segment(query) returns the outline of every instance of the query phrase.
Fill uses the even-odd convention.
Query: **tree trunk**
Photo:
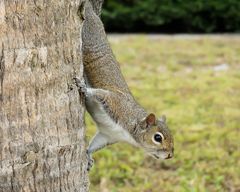
[[[17,191],[56,191],[88,191],[88,175],[86,169],[85,143],[84,139],[85,133],[83,122],[83,116],[84,110],[82,100],[79,96],[77,90],[72,81],[73,76],[82,77],[81,32],[82,25],[81,6],[82,0],[0,0],[0,192]]]

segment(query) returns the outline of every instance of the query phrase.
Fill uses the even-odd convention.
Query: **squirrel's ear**
[[[151,126],[155,124],[156,120],[156,118],[154,114],[152,113],[150,114],[146,117],[146,121],[147,125]]]
[[[162,115],[159,120],[164,123],[166,123],[166,116],[164,115]]]

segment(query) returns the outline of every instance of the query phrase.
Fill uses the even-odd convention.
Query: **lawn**
[[[115,55],[121,66],[122,71],[131,90],[136,99],[150,112],[154,112],[159,116],[165,113],[170,128],[173,132],[175,143],[175,154],[173,159],[158,161],[145,155],[142,151],[127,144],[116,144],[106,148],[94,154],[95,165],[90,172],[91,192],[174,192],[183,192],[187,191],[198,192],[240,191],[240,36],[197,36],[193,37],[183,36],[156,36],[134,35],[132,36],[110,36],[109,39]],[[87,127],[87,139],[88,142],[95,131],[95,126],[88,115],[86,119]]]

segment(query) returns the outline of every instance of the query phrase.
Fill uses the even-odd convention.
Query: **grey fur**
[[[159,157],[160,155],[165,158],[173,155],[173,140],[170,131],[166,125],[165,118],[160,118],[160,121],[155,120],[155,115],[150,116],[155,121],[149,126],[147,122],[148,114],[142,106],[138,104],[131,93],[125,80],[121,72],[120,67],[114,56],[109,43],[102,23],[98,15],[100,15],[100,10],[94,9],[89,1],[86,1],[85,8],[83,31],[83,50],[84,74],[89,87],[84,88],[85,84],[77,83],[79,90],[86,96],[86,108],[95,121],[99,129],[99,131],[91,142],[88,149],[89,169],[92,165],[91,153],[100,149],[107,145],[121,141],[124,141],[124,135],[128,138],[127,142],[134,145],[142,148],[147,152],[155,157]],[[157,146],[153,143],[152,139],[155,132],[160,131],[164,134],[165,141],[161,145]],[[118,134],[120,134],[119,138],[112,135],[116,129]],[[105,119],[99,118],[102,112]],[[109,128],[110,125],[114,126],[111,131]],[[109,127],[104,131],[104,126]],[[122,127],[122,133],[118,132]],[[106,122],[106,119],[112,122]],[[94,6],[93,0],[91,1]]]

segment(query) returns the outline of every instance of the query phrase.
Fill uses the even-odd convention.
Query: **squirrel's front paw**
[[[90,170],[94,164],[94,160],[91,155],[90,152],[89,154],[87,150],[87,159],[88,163],[87,167],[87,171],[91,171]]]
[[[85,84],[83,80],[82,82],[79,78],[75,77],[76,78],[73,78],[75,82],[76,86],[77,86],[80,93],[86,94],[87,92],[86,84]]]

